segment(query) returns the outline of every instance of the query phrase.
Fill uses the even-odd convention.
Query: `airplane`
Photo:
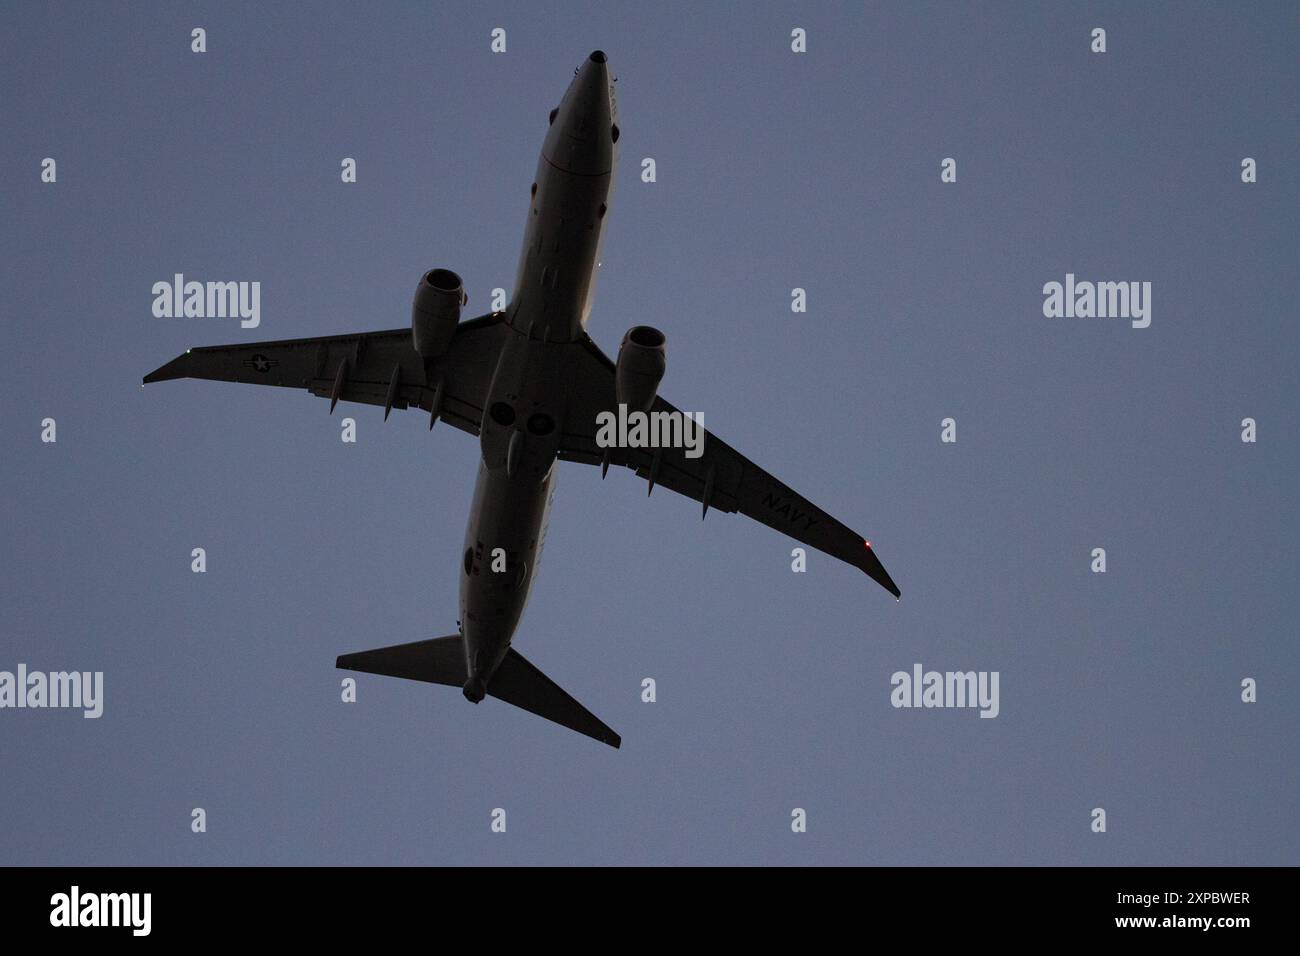
[[[901,594],[868,541],[705,430],[697,458],[678,447],[613,446],[598,439],[597,416],[615,411],[678,412],[657,393],[666,368],[666,336],[655,327],[635,326],[626,333],[612,362],[586,333],[617,160],[619,132],[615,89],[605,52],[596,50],[580,65],[550,120],[537,168],[513,293],[506,310],[460,321],[467,298],[459,275],[442,267],[426,272],[417,284],[410,328],[192,349],[144,377],[145,384],[183,377],[298,388],[330,400],[330,414],[340,400],[383,406],[385,422],[393,409],[422,409],[431,430],[439,420],[479,438],[481,455],[460,568],[458,633],[452,635],[341,655],[337,668],[459,687],[471,703],[492,696],[617,748],[622,738],[511,647],[543,550],[559,460],[600,466],[603,479],[611,464],[629,468],[649,483],[701,502],[702,510],[744,514],[861,570],[896,597]]]

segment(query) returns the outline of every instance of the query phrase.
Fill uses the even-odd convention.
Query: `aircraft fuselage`
[[[537,168],[513,296],[507,311],[508,336],[494,372],[480,431],[481,459],[465,541],[460,588],[460,629],[466,653],[465,697],[477,702],[506,654],[530,592],[543,547],[555,482],[555,464],[567,403],[567,370],[577,343],[582,340],[591,305],[617,153],[616,105],[604,55],[597,51],[581,65],[552,118]]]

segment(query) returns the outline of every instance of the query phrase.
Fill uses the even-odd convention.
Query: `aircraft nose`
[[[613,162],[613,143],[615,138],[610,93],[610,77],[607,58],[603,51],[596,50],[582,63],[564,96],[549,129],[544,151],[549,162],[562,169],[582,175],[597,175],[610,172]]]
[[[587,60],[581,65],[566,97],[576,109],[571,111],[569,135],[579,138],[595,138],[609,133],[609,74],[606,55],[598,50],[591,53]],[[604,129],[600,128],[600,121],[604,121]]]

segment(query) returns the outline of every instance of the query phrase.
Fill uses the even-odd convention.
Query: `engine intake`
[[[436,358],[444,354],[449,346],[459,321],[461,308],[468,302],[460,277],[452,271],[438,268],[425,273],[417,287],[412,307],[412,329],[414,349],[425,358]]]
[[[661,331],[649,326],[637,326],[628,330],[621,343],[617,358],[615,378],[616,399],[621,404],[625,404],[629,411],[648,412],[653,404],[658,386],[666,371],[666,337]]]

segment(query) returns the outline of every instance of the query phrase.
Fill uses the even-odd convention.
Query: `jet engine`
[[[626,405],[629,411],[649,412],[656,396],[657,388],[665,373],[666,367],[666,338],[662,332],[650,326],[637,326],[628,330],[621,343],[616,362],[615,387],[617,403]]]
[[[460,277],[452,271],[440,268],[431,270],[423,276],[417,288],[412,307],[412,328],[414,349],[425,358],[436,358],[442,355],[449,346],[459,320],[461,308],[468,301]]]

